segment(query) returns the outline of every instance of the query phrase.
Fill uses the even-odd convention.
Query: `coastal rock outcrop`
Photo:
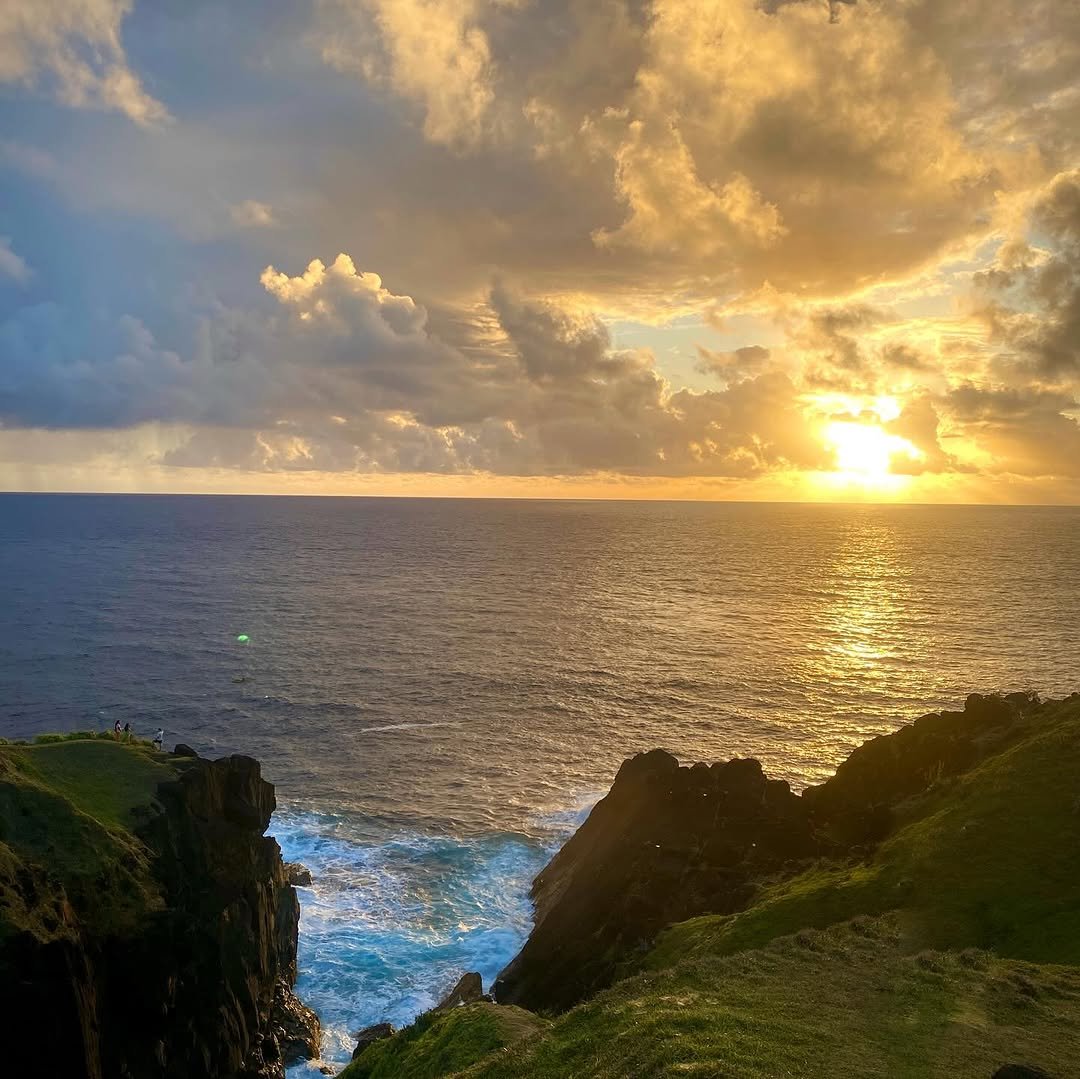
[[[965,771],[1024,731],[1023,719],[1039,707],[1037,695],[1016,693],[1004,697],[970,694],[963,710],[927,714],[890,734],[874,738],[854,749],[829,780],[802,793],[816,828],[845,845],[876,842],[887,835],[893,824],[894,808],[906,799],[923,792],[936,783]]]
[[[13,1074],[37,1074],[46,1060],[49,1072],[75,1079],[281,1079],[286,1062],[318,1052],[318,1019],[293,996],[299,907],[295,891],[287,882],[277,842],[264,834],[275,806],[273,787],[262,779],[257,761],[240,755],[211,762],[195,757],[171,758],[167,769],[122,746],[87,749],[114,754],[104,766],[132,767],[131,777],[118,770],[110,778],[118,786],[161,771],[166,781],[148,785],[146,803],[133,806],[124,828],[102,823],[59,795],[48,795],[29,783],[0,782],[0,1009],[9,1030],[20,1032],[5,1051]],[[50,820],[57,842],[39,842],[26,820]],[[97,798],[98,780],[90,774],[83,784]]]
[[[290,862],[284,864],[285,875],[289,884],[295,887],[311,887],[313,883],[312,875],[309,869],[302,864]]]
[[[722,764],[681,767],[673,755],[657,749],[624,762],[608,795],[596,805],[587,820],[534,881],[535,926],[521,953],[501,974],[494,988],[495,999],[535,1010],[563,1010],[609,982],[621,961],[647,946],[663,927],[703,911],[726,912],[742,909],[754,892],[755,881],[822,852],[822,846],[810,825],[803,804],[785,782],[767,779],[756,759],[738,759]]]
[[[396,1033],[395,1028],[391,1023],[383,1022],[365,1028],[356,1033],[357,1042],[352,1055],[352,1060],[356,1060],[367,1049],[376,1042],[392,1037]]]
[[[1035,694],[1012,694],[1007,697],[971,695],[963,711],[934,713],[858,747],[827,782],[796,796],[785,782],[767,779],[756,759],[735,759],[723,764],[680,766],[675,757],[659,749],[639,755],[623,763],[608,794],[533,883],[534,927],[523,949],[495,981],[496,1000],[538,1011],[563,1011],[611,982],[622,965],[649,946],[665,926],[697,915],[734,913],[747,907],[763,882],[794,872],[814,857],[854,855],[888,835],[903,802],[960,773],[1021,735],[1041,707]]]
[[[484,1000],[482,977],[478,972],[469,972],[462,976],[451,991],[437,1006],[435,1010],[444,1010]]]

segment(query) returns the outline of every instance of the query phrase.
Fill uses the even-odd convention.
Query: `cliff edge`
[[[786,782],[768,779],[755,759],[735,759],[723,764],[681,766],[673,755],[657,749],[624,762],[608,794],[533,883],[534,927],[522,951],[501,974],[493,990],[498,1001],[541,1011],[563,1011],[610,983],[621,969],[646,952],[664,927],[703,914],[730,914],[746,909],[767,883],[793,875],[816,859],[851,856],[874,845],[891,833],[903,804],[948,777],[957,776],[1030,731],[1042,712],[1034,695],[986,696],[972,694],[961,711],[936,712],[857,748],[826,783],[796,796]]]
[[[20,1075],[40,1072],[89,1079],[281,1079],[286,1061],[318,1053],[318,1019],[293,996],[299,908],[295,890],[287,883],[277,842],[264,834],[275,806],[274,792],[254,759],[236,756],[214,761],[156,753],[147,746],[86,737],[31,745],[0,745],[0,1014],[12,1036],[4,1047],[8,1067]]]
[[[610,793],[535,882],[536,928],[525,948],[503,976],[498,999],[513,993],[555,1014],[524,1024],[519,1006],[463,1007],[434,1014],[363,1051],[341,1079],[430,1079],[434,1076],[486,1079],[609,1079],[613,1076],[864,1079],[877,1075],[930,1079],[1077,1079],[1080,1045],[1080,695],[1047,703],[1028,695],[970,696],[962,710],[935,713],[856,749],[829,781],[798,796],[766,779],[753,761],[683,768],[666,753],[647,753],[623,765]],[[662,927],[664,919],[698,907],[699,915]],[[521,1036],[508,1036],[502,1014],[513,1018]]]

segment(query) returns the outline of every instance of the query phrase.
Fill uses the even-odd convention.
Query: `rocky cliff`
[[[534,881],[535,927],[521,952],[502,973],[493,990],[498,1001],[541,1011],[563,1011],[610,983],[622,966],[649,947],[663,927],[701,914],[727,914],[746,909],[763,884],[793,874],[814,858],[846,856],[870,848],[887,835],[903,802],[945,778],[959,774],[1021,735],[1039,709],[1036,698],[1016,693],[1006,698],[971,695],[962,712],[935,713],[857,748],[829,781],[798,796],[784,782],[767,779],[756,759],[734,760],[722,764],[681,767],[673,755],[657,750],[624,762],[608,795],[598,803],[584,824]]]
[[[0,1011],[9,1034],[3,1052],[12,1074],[52,1074],[91,1079],[270,1079],[282,1076],[286,1060],[317,1053],[318,1020],[293,997],[299,908],[296,893],[286,881],[277,841],[264,835],[275,806],[274,792],[253,759],[238,756],[219,760],[165,757],[142,747],[89,741],[27,747],[0,746]]]

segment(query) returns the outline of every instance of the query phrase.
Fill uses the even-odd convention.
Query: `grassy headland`
[[[189,762],[156,752],[148,743],[115,741],[111,735],[47,736],[34,744],[0,744],[0,934],[26,928],[42,939],[63,931],[61,920],[53,921],[27,892],[25,867],[59,884],[68,898],[102,928],[119,929],[155,903],[155,887],[147,870],[147,852],[133,831],[154,801],[158,783],[175,778]]]
[[[905,933],[911,947],[991,949],[1000,956],[1042,962],[1080,964],[1080,716],[1079,699],[1049,705],[1033,719],[1028,736],[965,774],[944,782],[904,808],[905,823],[864,862],[815,869],[765,891],[748,911],[721,918],[698,918],[678,925],[663,936],[647,962],[654,969],[667,968],[686,956],[731,954],[810,927],[823,927],[860,915],[902,910]]]
[[[258,762],[241,755],[212,760],[162,754],[147,744],[88,733],[82,736],[44,736],[32,744],[0,744],[0,1013],[17,1037],[7,1049],[10,1074],[33,1074],[46,1053],[49,1074],[87,1077],[281,1076],[281,1061],[317,1053],[317,1019],[293,997],[299,907],[294,889],[288,885],[277,845],[264,834],[275,805],[273,787],[262,778]]]
[[[1008,744],[961,775],[940,782],[902,804],[891,834],[874,850],[843,862],[820,864],[764,889],[741,914],[698,917],[671,927],[637,966],[638,971],[507,1047],[484,1051],[467,1010],[429,1018],[423,1037],[440,1039],[447,1068],[433,1070],[430,1059],[412,1052],[409,1029],[375,1048],[394,1059],[399,1079],[455,1075],[501,1079],[691,1075],[738,1079],[908,1077],[982,1077],[1009,1061],[1037,1066],[1059,1079],[1080,1075],[1080,696],[1036,709]],[[370,1049],[343,1073],[343,1079],[379,1074],[360,1069]]]

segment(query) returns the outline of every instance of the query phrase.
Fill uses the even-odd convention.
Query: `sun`
[[[841,420],[830,423],[825,430],[825,442],[834,451],[837,472],[846,473],[872,480],[882,480],[890,475],[893,458],[898,455],[910,458],[921,456],[916,447],[906,439],[886,431],[879,426],[862,422]]]

